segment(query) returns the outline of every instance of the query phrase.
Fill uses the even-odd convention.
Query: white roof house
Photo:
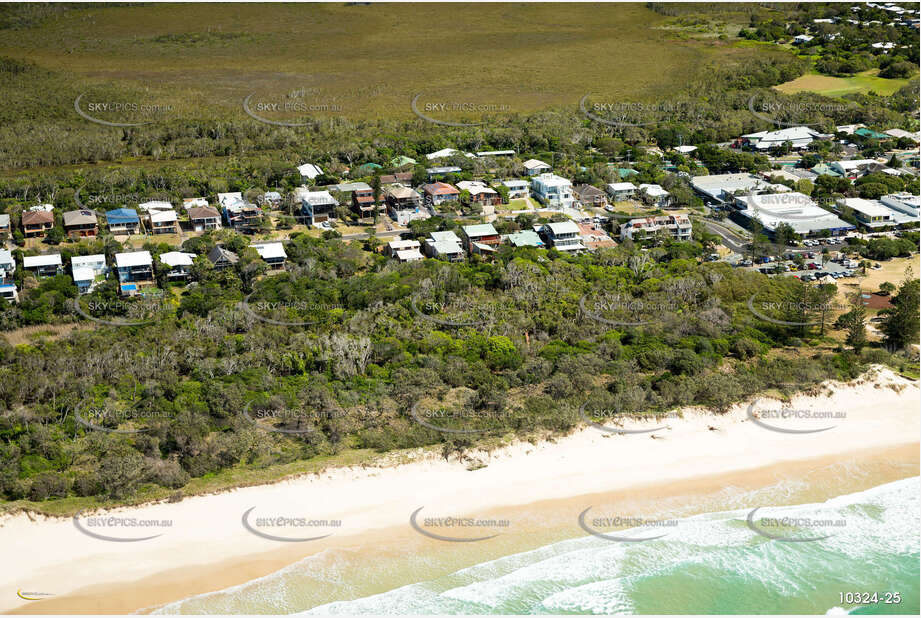
[[[314,179],[323,173],[322,169],[318,166],[310,163],[306,163],[297,167],[297,169],[302,177],[310,180]]]
[[[674,151],[684,154],[688,154],[697,150],[697,146],[686,145],[682,145],[675,148]]]
[[[269,242],[265,243],[254,243],[250,245],[253,249],[255,249],[263,260],[282,260],[287,259],[287,255],[281,242]]]
[[[754,144],[757,149],[764,150],[774,147],[782,146],[785,142],[790,142],[793,148],[804,148],[813,142],[816,139],[824,135],[806,126],[796,126],[773,131],[763,131],[742,136]]]
[[[637,188],[643,192],[647,195],[654,198],[661,197],[670,196],[669,192],[663,189],[660,185],[656,184],[642,184]]]
[[[207,199],[203,197],[198,197],[194,198],[183,198],[183,207],[187,210],[194,207],[205,207],[209,206]]]
[[[46,212],[51,212],[54,210],[54,206],[51,204],[42,204],[40,205],[33,206],[28,209],[28,211],[33,212],[43,211]]]
[[[16,264],[11,251],[7,249],[0,249],[0,270],[9,271],[7,274],[14,272],[16,267]]]
[[[79,268],[88,268],[94,271],[98,274],[105,271],[107,267],[106,262],[106,256],[103,254],[93,254],[95,255],[77,256],[71,257],[71,268],[75,271]]]
[[[424,257],[417,247],[416,249],[412,249],[400,250],[395,252],[395,257],[401,262],[406,262],[422,260],[424,259]]]
[[[237,204],[241,204],[244,202],[243,197],[241,192],[232,192],[228,193],[218,193],[218,203],[224,208]]]
[[[329,191],[324,190],[320,191],[311,191],[304,187],[300,187],[295,190],[296,197],[301,201],[306,201],[314,206],[327,205],[338,205],[338,201],[331,195]]]
[[[418,250],[421,245],[418,241],[409,239],[405,240],[401,239],[388,242],[388,247],[392,255],[399,251],[410,250],[414,249]]]
[[[173,207],[171,203],[167,201],[149,201],[144,203],[138,204],[140,209],[149,213],[152,213],[156,211],[163,211],[172,210]]]
[[[138,266],[150,266],[153,262],[151,254],[147,251],[134,251],[136,252],[116,253],[115,256],[116,268],[128,268]]]
[[[151,211],[149,216],[151,223],[161,224],[174,222],[178,221],[178,216],[176,212],[170,209],[171,210],[165,210]]]
[[[628,193],[635,192],[636,186],[629,182],[618,182],[616,183],[610,183],[606,185],[606,189],[609,194],[614,195],[621,193]]]
[[[81,282],[92,281],[96,278],[96,273],[93,268],[85,266],[81,266],[77,267],[72,267],[72,279],[76,282]]]
[[[195,254],[191,253],[177,251],[165,252],[159,256],[159,260],[164,264],[173,268],[183,266],[192,266]]]
[[[553,222],[546,224],[555,237],[564,234],[580,234],[580,230],[577,224],[570,220],[571,221]]]
[[[542,161],[534,159],[529,159],[522,164],[530,172],[538,172],[551,169],[550,165]]]
[[[467,190],[470,194],[474,196],[482,194],[496,194],[496,191],[481,181],[461,181],[455,184],[460,191]]]
[[[23,265],[26,269],[30,268],[50,266],[62,266],[61,254],[57,253],[53,254],[32,256],[27,256],[23,257]]]
[[[457,236],[455,232],[448,230],[450,231],[438,231],[430,233],[430,237],[433,241],[440,242],[445,242],[443,241],[461,243],[461,239]]]

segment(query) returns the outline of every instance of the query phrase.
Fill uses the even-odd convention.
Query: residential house
[[[55,276],[62,273],[62,259],[59,253],[54,254],[30,256],[23,257],[23,266],[24,270],[32,272],[39,278]]]
[[[18,293],[16,288],[14,275],[16,267],[16,263],[11,251],[7,249],[0,249],[0,296],[9,302],[18,302]]]
[[[221,207],[226,209],[230,205],[238,203],[243,204],[245,201],[241,192],[231,192],[227,193],[218,193],[218,203]]]
[[[429,238],[425,240],[424,247],[424,253],[430,257],[454,262],[463,260],[465,256],[461,239],[452,231],[440,231],[436,232],[431,232]]]
[[[426,157],[429,160],[435,160],[452,156],[460,151],[452,148],[445,148],[435,152],[427,154]]]
[[[632,219],[620,227],[621,239],[634,239],[635,234],[643,234],[647,238],[652,238],[660,233],[664,233],[677,240],[690,240],[692,231],[692,224],[687,215],[681,214],[667,215]]]
[[[486,254],[495,252],[497,247],[501,244],[501,236],[495,229],[492,224],[480,224],[474,225],[463,226],[462,230],[466,249],[473,254]]]
[[[283,199],[281,193],[274,191],[268,191],[263,195],[264,202],[268,205],[273,208],[277,208],[281,206]]]
[[[457,183],[457,188],[461,191],[468,191],[471,197],[471,202],[486,206],[495,206],[501,204],[501,195],[496,191],[481,181],[462,181]]]
[[[524,230],[522,231],[513,233],[506,236],[506,240],[514,247],[543,247],[546,245],[535,230]]]
[[[475,153],[478,158],[492,157],[507,156],[513,156],[517,153],[513,150],[498,150],[496,151],[479,151]]]
[[[167,211],[173,210],[173,207],[171,203],[167,201],[149,201],[144,203],[139,204],[138,208],[142,211],[149,214],[154,212]]]
[[[552,167],[548,164],[539,160],[534,159],[530,159],[522,163],[528,176],[534,176],[551,171]]]
[[[198,197],[194,198],[183,198],[183,208],[188,212],[192,208],[196,207],[201,208],[209,206],[208,200],[203,197]]]
[[[423,260],[424,258],[423,254],[417,249],[399,250],[395,252],[394,256],[399,262],[403,263]]]
[[[137,211],[127,208],[119,208],[106,212],[106,221],[110,233],[117,235],[127,235],[138,234],[140,231],[140,219]]]
[[[75,256],[71,257],[71,274],[75,284],[81,294],[85,294],[91,292],[96,286],[98,282],[104,280],[108,271],[105,254],[93,254],[95,255]]]
[[[353,210],[364,216],[372,216],[378,205],[376,201],[373,188],[366,183],[352,183],[361,186],[356,186],[351,193]]]
[[[156,235],[165,234],[179,234],[178,215],[173,209],[169,210],[158,210],[150,211],[147,216],[147,223],[149,227],[149,233]]]
[[[195,255],[196,254],[178,251],[172,251],[161,254],[158,258],[161,264],[168,268],[167,279],[171,281],[178,280],[186,280],[190,277]]]
[[[40,237],[44,237],[54,226],[54,213],[49,211],[42,210],[38,211],[24,211],[21,218],[24,236],[27,238]]]
[[[300,208],[298,212],[297,217],[309,225],[314,225],[334,219],[334,209],[339,206],[339,202],[327,190],[316,191],[312,191],[302,186],[295,190],[295,199],[300,202]]]
[[[448,174],[456,174],[462,172],[462,168],[455,166],[442,166],[438,167],[426,168],[427,177],[430,179]]]
[[[134,252],[115,253],[115,265],[121,294],[127,296],[133,296],[140,293],[143,288],[155,286],[153,259],[149,251],[134,251]]]
[[[239,259],[237,255],[221,246],[217,245],[207,255],[208,260],[210,261],[214,269],[223,269],[234,265],[238,263]]]
[[[647,203],[659,208],[666,208],[670,205],[671,199],[670,193],[657,184],[642,184],[637,188],[641,196]]]
[[[382,185],[401,184],[411,184],[413,179],[413,172],[399,172],[394,174],[380,176],[380,181]]]
[[[573,193],[578,203],[585,207],[603,207],[607,205],[607,197],[605,192],[589,184],[582,184],[577,186],[573,189]]]
[[[546,224],[541,229],[542,233],[547,240],[548,245],[562,252],[580,252],[585,250],[586,248],[582,241],[581,232],[577,224],[572,221],[564,221],[562,222],[554,222]]]
[[[534,196],[544,205],[550,208],[555,208],[559,209],[568,208],[572,208],[575,200],[572,191],[572,185],[570,181],[555,174],[545,173],[532,178],[531,186]]]
[[[260,227],[262,219],[262,210],[256,205],[240,201],[234,201],[224,205],[224,220],[229,227],[241,233],[251,234],[256,232]]]
[[[425,203],[432,206],[437,206],[444,202],[453,201],[457,201],[459,197],[459,190],[450,184],[442,182],[427,183],[421,187],[423,192]]]
[[[421,245],[420,245],[419,241],[411,239],[396,239],[398,240],[389,241],[386,247],[385,251],[387,255],[394,257],[398,251],[415,250],[419,250]]]
[[[384,189],[384,196],[387,207],[388,214],[401,225],[406,225],[412,220],[429,218],[430,214],[424,209],[421,196],[414,190],[401,184],[393,184]]]
[[[509,180],[502,181],[502,184],[508,188],[509,192],[508,196],[510,200],[515,199],[525,198],[529,196],[529,184],[526,180],[511,179]]]
[[[298,166],[297,169],[304,182],[311,181],[324,173],[319,166],[309,163],[305,163],[305,164]]]
[[[188,209],[188,214],[192,228],[195,232],[204,232],[221,228],[221,215],[214,207],[207,206],[195,206]]]
[[[606,185],[606,191],[613,202],[622,202],[635,197],[636,191],[636,186],[629,182],[620,182],[616,183],[610,183]]]
[[[578,225],[583,244],[589,251],[593,251],[604,248],[613,248],[618,245],[613,239],[598,226],[594,224],[580,223]]]
[[[0,241],[6,240],[11,237],[11,220],[9,214],[0,214]]]
[[[96,213],[90,210],[77,210],[63,213],[63,224],[66,234],[72,238],[96,237],[98,233],[98,223]]]
[[[398,168],[410,165],[414,165],[417,163],[416,160],[404,155],[401,155],[396,157],[389,162],[390,167],[394,168]]]
[[[269,266],[273,270],[278,270],[283,269],[287,256],[282,242],[264,242],[262,243],[253,243],[249,246],[256,250],[260,256]]]

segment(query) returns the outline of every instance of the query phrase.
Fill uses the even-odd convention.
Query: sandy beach
[[[85,531],[115,538],[156,537],[138,541],[101,540],[78,530],[72,518],[56,519],[21,514],[0,519],[0,545],[8,558],[0,567],[0,611],[35,613],[128,613],[249,581],[331,547],[370,547],[383,536],[454,547],[475,545],[426,539],[409,527],[410,515],[419,508],[428,517],[489,516],[521,521],[536,512],[554,513],[573,525],[558,535],[583,536],[571,514],[593,504],[633,501],[635,507],[693,501],[693,497],[715,495],[729,486],[752,489],[826,469],[844,493],[849,488],[918,475],[919,385],[879,367],[851,385],[828,383],[819,396],[798,396],[786,403],[763,398],[737,406],[722,416],[688,409],[678,418],[631,422],[625,429],[659,429],[655,432],[618,435],[589,426],[555,442],[521,443],[478,457],[486,465],[472,470],[468,463],[429,457],[395,467],[336,469],[279,483],[105,513],[106,517],[152,520],[165,524],[157,527],[92,527],[90,518],[101,514],[82,513],[78,522]],[[256,524],[260,516],[341,521],[341,525],[265,528]],[[848,479],[835,465],[855,465],[862,462],[880,474]],[[293,538],[327,537],[303,543],[273,540],[264,535]],[[471,532],[454,530],[441,533],[460,537]]]

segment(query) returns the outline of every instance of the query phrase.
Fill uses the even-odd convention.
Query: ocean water
[[[269,576],[235,587],[161,607],[156,613],[436,614],[771,614],[919,614],[919,535],[921,531],[921,477],[912,477],[817,503],[761,509],[751,522],[759,530],[788,539],[827,537],[803,542],[774,541],[753,531],[747,521],[751,508],[707,513],[678,519],[663,538],[637,543],[616,542],[593,536],[564,540],[438,575],[434,557],[418,556],[414,560],[415,583],[356,598],[356,593],[374,582],[355,582],[360,575],[346,565],[357,557],[327,550]],[[842,593],[880,593],[879,603],[859,604],[840,599]],[[387,564],[368,565],[365,578],[386,578]],[[647,530],[619,531],[618,535],[655,536]],[[883,603],[886,593],[899,592],[901,603]],[[317,598],[338,596],[344,600],[316,603]],[[760,518],[769,518],[784,525],[771,527]],[[426,560],[431,562],[433,577],[426,578]]]

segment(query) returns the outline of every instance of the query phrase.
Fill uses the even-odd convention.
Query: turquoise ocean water
[[[554,543],[529,551],[510,555],[373,595],[322,604],[311,603],[305,588],[327,585],[348,591],[334,555],[313,556],[264,578],[218,592],[202,595],[163,607],[157,613],[452,614],[683,614],[835,614],[919,614],[919,534],[921,530],[921,478],[913,477],[819,503],[762,509],[753,521],[758,528],[789,538],[831,535],[821,541],[779,542],[753,533],[745,519],[751,509],[714,512],[681,519],[660,539],[637,543],[612,542],[593,535]],[[834,521],[834,525],[766,528],[760,525],[760,518]],[[860,605],[840,601],[842,592],[880,592],[880,603]],[[885,592],[899,592],[901,604],[883,604]],[[644,530],[636,536],[653,536]]]

